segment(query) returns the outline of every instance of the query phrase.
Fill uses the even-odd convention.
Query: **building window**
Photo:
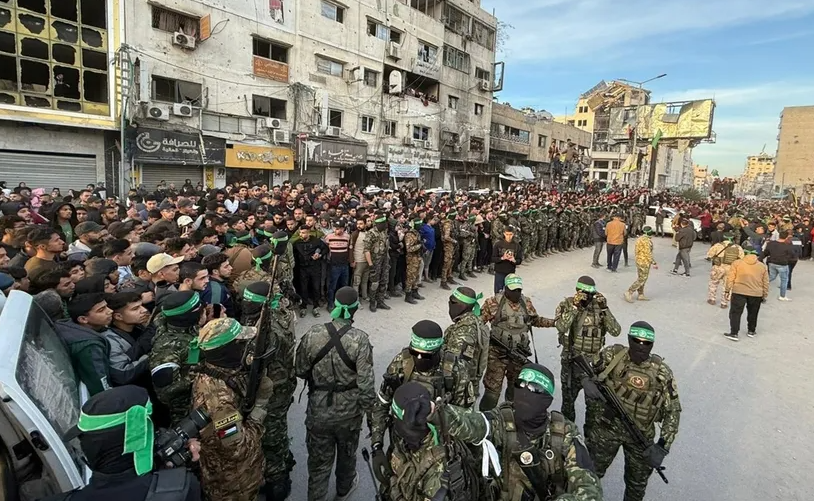
[[[430,130],[428,127],[417,125],[413,125],[413,139],[420,140],[429,140]]]
[[[382,40],[389,40],[389,32],[388,28],[375,20],[371,19],[367,19],[367,31],[368,35],[377,37]]]
[[[482,115],[484,110],[484,105],[477,103],[475,103],[474,108],[474,114],[477,115]]]
[[[451,46],[445,44],[444,49],[444,65],[469,74],[470,66],[470,55]]]
[[[578,109],[578,113],[587,113],[588,111],[588,106],[579,106]]]
[[[494,50],[495,30],[488,26],[476,20],[473,20],[472,29],[472,35],[475,42],[491,50]]]
[[[491,73],[481,68],[476,67],[475,72],[475,77],[478,79],[483,80],[488,82],[491,81]]]
[[[449,97],[448,95],[448,108],[456,110],[458,109],[459,98],[455,96],[450,95]]]
[[[444,147],[451,147],[459,144],[460,138],[460,134],[448,131],[444,131],[442,134],[442,141]]]
[[[171,33],[178,32],[183,32],[184,34],[198,38],[200,19],[196,17],[169,10],[155,5],[151,5],[152,13],[152,28]]]
[[[397,44],[401,44],[402,35],[401,32],[395,30],[391,28],[388,28],[390,33],[389,40],[391,42]]]
[[[287,102],[286,101],[263,96],[252,95],[252,114],[256,116],[260,116],[285,120],[287,118],[286,109]]]
[[[396,137],[397,125],[397,121],[387,120],[383,120],[383,135],[390,137]]]
[[[201,84],[172,79],[156,76],[152,76],[152,99],[156,101],[160,101],[176,103],[186,103],[195,106],[201,106],[202,88]]]
[[[366,116],[361,116],[361,128],[362,132],[367,133],[375,133],[374,124],[375,126],[375,121],[374,117]]]
[[[288,63],[288,47],[278,44],[274,42],[258,38],[253,38],[253,55],[276,61],[283,63]]]
[[[364,73],[363,81],[365,86],[374,87],[378,87],[378,72],[365,68]]]
[[[317,56],[316,60],[317,64],[317,70],[318,72],[334,76],[343,76],[344,64],[331,60]]]
[[[469,144],[469,150],[473,152],[484,152],[485,148],[484,138],[475,137],[471,137]]]
[[[585,120],[579,120],[577,121],[577,125],[578,127],[582,127],[587,126],[587,119]]]
[[[542,148],[546,148],[547,141],[547,137],[544,135],[538,135],[538,147]]]
[[[343,112],[339,110],[329,109],[328,118],[329,122],[328,125],[334,127],[342,127],[343,117]]]
[[[337,22],[339,23],[343,23],[344,15],[345,8],[329,2],[322,0],[321,5],[321,12],[322,16]]]
[[[461,35],[465,35],[469,34],[471,17],[460,10],[454,7],[447,2],[445,5],[445,10],[443,20],[444,24],[451,30]]]
[[[418,60],[421,61],[435,65],[436,60],[437,56],[437,47],[422,41],[418,39],[418,53],[417,51]]]

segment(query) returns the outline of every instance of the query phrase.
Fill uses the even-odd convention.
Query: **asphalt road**
[[[746,338],[745,314],[738,344],[722,337],[728,329],[728,311],[706,304],[708,264],[703,258],[709,246],[698,243],[692,251],[692,278],[669,275],[675,252],[668,239],[655,239],[655,257],[662,266],[651,273],[646,292],[652,301],[627,304],[621,295],[635,279],[634,241],[630,242],[631,266],[613,274],[590,267],[592,249],[556,255],[520,266],[518,272],[524,278],[525,291],[541,315],[552,316],[557,303],[573,292],[577,277],[586,274],[593,277],[624,330],[618,342],[625,343],[624,333],[632,322],[646,320],[656,328],[655,352],[665,358],[675,375],[683,410],[678,437],[665,463],[669,485],[664,485],[656,475],[651,478],[646,499],[664,501],[739,500],[814,500],[814,375],[814,341],[811,334],[814,262],[800,262],[795,271],[791,302],[778,302],[777,280],[772,285],[769,300],[761,309],[756,338]],[[446,308],[448,293],[432,283],[420,289],[427,299],[414,307],[397,297],[388,302],[394,309],[372,313],[364,309],[357,314],[355,326],[368,332],[374,348],[377,388],[386,365],[409,341],[410,327],[419,320],[430,318],[445,328],[451,323]],[[298,463],[293,472],[292,501],[306,501],[307,479],[304,415],[307,392],[292,407],[289,418],[293,452]],[[559,374],[559,354],[555,329],[535,329],[536,346],[542,363]],[[623,459],[621,451],[603,481],[606,501],[623,499]],[[352,500],[373,500],[373,486],[360,452],[358,462],[360,485]],[[484,274],[465,283],[490,297],[493,276]],[[317,321],[310,316],[297,324],[298,337]],[[583,398],[579,398],[577,423],[583,424]],[[363,435],[360,446],[370,447]],[[559,409],[558,395],[552,408]],[[327,321],[325,313],[318,321]]]

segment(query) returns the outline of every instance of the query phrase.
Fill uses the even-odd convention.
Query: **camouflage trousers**
[[[538,242],[538,233],[535,231],[529,234],[529,253],[532,255],[536,254]]]
[[[465,242],[462,247],[462,257],[459,269],[460,273],[465,273],[472,272],[474,259],[476,253],[477,247],[476,243],[470,242]]]
[[[708,301],[716,302],[718,290],[720,285],[722,289],[721,306],[724,307],[728,305],[728,299],[725,293],[725,281],[731,265],[724,264],[719,265],[714,265],[710,272],[708,287]]]
[[[277,392],[280,386],[275,386],[275,401],[271,402],[267,408],[267,414],[264,420],[264,433],[262,439],[262,447],[265,458],[265,465],[264,476],[266,483],[276,483],[286,479],[296,463],[290,449],[290,441],[288,431],[288,411],[293,399],[294,388],[290,388],[290,392],[286,390],[283,395]]]
[[[362,423],[362,416],[338,423],[315,423],[308,426],[306,434],[306,443],[308,455],[307,465],[308,469],[308,501],[322,501],[326,499],[332,467],[336,464],[335,470],[337,494],[344,494],[349,491],[357,474],[356,468],[358,444]]]
[[[538,237],[537,254],[544,254],[547,250],[548,233],[547,229],[543,229],[538,233]]]
[[[633,439],[618,419],[614,418],[609,420],[602,417],[605,407],[601,404],[595,409],[590,406],[586,414],[585,441],[590,455],[594,462],[596,474],[601,478],[612,463],[621,445],[624,455],[624,474],[625,488],[624,501],[643,501],[649,477],[653,470],[649,465],[642,449]],[[652,441],[653,437],[644,433],[646,437]]]
[[[388,284],[388,276],[390,267],[389,256],[386,251],[383,256],[371,256],[373,264],[369,269],[370,284],[369,289],[369,298],[371,302],[377,301],[379,302],[384,301],[384,297]]]
[[[548,229],[547,249],[550,253],[551,250],[556,250],[557,242],[557,229],[554,225]]]
[[[571,421],[575,421],[575,403],[582,388],[581,381],[583,374],[577,367],[576,364],[571,363],[570,358],[564,352],[561,358],[561,384],[562,406],[561,411],[564,416]]]
[[[452,270],[454,258],[455,250],[455,246],[451,243],[443,243],[444,258],[441,276],[441,282],[447,282],[452,276]]]
[[[406,257],[406,291],[411,291],[416,289],[420,280],[420,273],[422,265],[422,258],[420,253],[408,254]]]
[[[487,366],[483,379],[484,389],[484,395],[480,404],[480,411],[486,411],[492,409],[497,405],[504,380],[508,381],[505,396],[505,401],[513,401],[514,393],[514,382],[517,378],[522,368],[522,365],[510,358],[504,349],[490,344],[489,348]]]
[[[524,259],[529,255],[531,241],[531,237],[530,233],[525,233],[525,231],[522,235],[522,241],[521,245]]]
[[[639,295],[644,295],[644,288],[647,281],[649,277],[650,269],[650,265],[645,266],[643,265],[637,264],[637,279],[630,287],[627,292],[631,293],[638,292]]]

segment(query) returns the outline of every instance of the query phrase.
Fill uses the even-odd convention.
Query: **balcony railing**
[[[491,130],[490,135],[493,138],[500,139],[515,143],[529,145],[530,143],[530,138],[521,136],[498,132],[492,131]]]

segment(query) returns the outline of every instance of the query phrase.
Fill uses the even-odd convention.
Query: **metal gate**
[[[300,174],[299,168],[289,172],[289,179],[292,183],[294,185],[301,183],[305,185],[317,184],[322,185],[324,182],[325,168],[320,166],[309,166],[307,170],[303,170],[302,174]]]
[[[0,150],[0,179],[6,181],[8,188],[13,188],[23,181],[30,189],[43,188],[49,195],[53,188],[60,188],[63,195],[67,195],[67,189],[82,190],[89,184],[97,184],[96,155],[87,155],[32,153],[4,150]]]
[[[165,181],[168,187],[172,182],[175,186],[176,190],[180,190],[184,184],[186,179],[190,179],[193,186],[203,181],[203,171],[201,166],[167,165],[152,165],[148,164],[142,166],[141,182],[150,192],[154,191],[161,180]]]

